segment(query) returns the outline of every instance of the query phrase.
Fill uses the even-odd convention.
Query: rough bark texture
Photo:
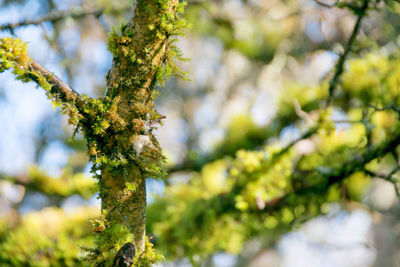
[[[127,227],[133,234],[137,251],[143,251],[145,242],[145,225],[146,191],[145,181],[146,171],[144,167],[137,163],[144,161],[152,165],[151,161],[160,161],[161,151],[155,138],[149,129],[152,120],[156,119],[157,114],[154,108],[153,101],[154,94],[153,89],[157,74],[165,59],[168,42],[168,33],[157,31],[157,26],[151,27],[160,17],[160,5],[156,1],[148,0],[139,0],[136,5],[134,15],[131,21],[121,29],[121,33],[109,41],[112,47],[110,51],[114,54],[113,65],[107,77],[108,92],[107,96],[111,99],[117,99],[117,115],[121,124],[124,128],[120,130],[114,130],[110,133],[109,146],[122,150],[133,146],[135,156],[138,161],[128,159],[128,163],[116,168],[102,168],[101,183],[102,210],[106,212],[106,220],[113,224],[121,224]],[[172,0],[168,2],[168,8],[173,6],[179,1]],[[127,189],[127,184],[132,184],[134,188]]]
[[[173,63],[172,58],[181,56],[177,48],[169,44],[169,37],[180,34],[187,23],[177,15],[183,12],[184,3],[177,0],[137,0],[132,19],[118,31],[113,31],[108,38],[108,48],[114,57],[112,67],[107,76],[107,97],[95,99],[79,94],[53,74],[28,56],[26,43],[14,38],[0,38],[0,73],[12,68],[17,78],[25,82],[33,81],[45,89],[48,97],[56,104],[62,106],[62,111],[69,116],[69,122],[84,134],[88,147],[88,156],[93,165],[92,171],[99,182],[100,191],[99,195],[102,200],[102,218],[96,222],[94,231],[97,235],[95,248],[89,248],[86,259],[97,266],[107,266],[113,262],[115,252],[134,241],[140,266],[148,266],[160,259],[145,240],[146,206],[146,186],[145,181],[146,177],[160,178],[166,175],[161,165],[164,159],[159,145],[152,131],[164,116],[158,114],[154,106],[154,100],[157,94],[154,90],[155,84],[163,79],[164,74],[182,74]]]
[[[112,173],[105,171],[103,175],[103,182],[105,186],[104,190],[107,196],[102,199],[102,209],[107,211],[107,220],[111,223],[121,224],[125,226],[134,234],[135,244],[139,251],[144,250],[145,230],[146,193],[145,179],[138,168],[132,164],[123,168],[120,172]],[[136,191],[127,190],[125,183],[128,180],[136,182]]]

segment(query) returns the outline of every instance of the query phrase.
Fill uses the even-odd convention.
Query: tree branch
[[[364,172],[366,164],[370,162],[374,159],[382,157],[386,154],[395,151],[396,147],[400,145],[400,129],[394,135],[385,142],[374,148],[369,149],[363,154],[354,156],[353,159],[346,163],[346,165],[339,168],[331,169],[327,171],[314,170],[307,173],[294,171],[292,179],[296,179],[296,175],[302,181],[308,179],[304,176],[310,176],[313,174],[317,173],[321,178],[320,182],[307,186],[303,186],[274,199],[265,203],[261,209],[257,207],[253,209],[249,207],[249,211],[256,213],[262,214],[266,212],[271,212],[279,209],[287,204],[292,200],[294,196],[321,195],[325,194],[332,185],[341,183],[352,174],[360,171]],[[208,201],[218,203],[224,208],[220,210],[221,213],[232,212],[241,212],[234,207],[236,202],[235,198],[236,194],[228,196],[224,193],[215,196]],[[240,192],[242,187],[240,185],[235,187],[231,192]],[[274,158],[273,161],[277,160],[282,154],[278,153]],[[300,139],[298,139],[294,142],[289,144],[288,147],[290,147]],[[392,177],[393,173],[390,174]]]
[[[228,138],[222,141],[214,150],[214,152],[203,156],[197,159],[186,159],[182,162],[172,166],[168,169],[168,173],[191,171],[198,171],[206,164],[215,160],[229,156],[234,156],[236,152],[241,149],[252,150],[256,149],[266,143],[267,140],[279,134],[281,130],[291,124],[293,124],[299,119],[294,108],[291,112],[283,115],[278,114],[270,123],[255,130],[246,132],[244,137],[247,139],[251,139],[251,142],[247,144],[242,143]],[[313,105],[312,101],[302,106],[307,106],[306,110],[307,112],[311,110],[309,107]],[[314,131],[313,127],[306,132],[308,133]],[[229,146],[229,151],[227,148]]]
[[[341,56],[340,56],[335,68],[335,72],[330,82],[329,83],[329,94],[327,102],[327,106],[331,103],[333,99],[334,93],[340,80],[340,76],[341,76],[344,70],[344,64],[348,56],[352,49],[352,47],[360,29],[362,20],[366,14],[366,12],[368,8],[369,0],[364,0],[363,4],[362,5],[358,10],[357,15],[358,13],[358,16],[351,35],[347,43],[345,50]]]
[[[39,86],[46,90],[47,95],[50,99],[54,100],[56,104],[63,104],[63,111],[69,115],[72,121],[79,119],[76,115],[84,115],[84,108],[86,100],[59,78],[29,56],[26,43],[17,38],[6,37],[0,39],[0,73],[6,71],[4,70],[12,69],[16,78],[25,82],[34,81]]]
[[[55,75],[33,59],[32,60],[29,68],[37,73],[42,77],[46,78],[47,82],[52,85],[51,91],[50,93],[64,102],[68,102],[75,105],[80,112],[83,110],[84,105],[84,101],[78,92],[77,92],[57,76]],[[37,81],[33,79],[36,82],[40,85]]]
[[[58,11],[54,11],[40,18],[36,19],[27,19],[19,22],[13,23],[8,23],[0,26],[0,31],[8,30],[12,32],[17,28],[30,25],[39,25],[43,23],[48,21],[52,22],[56,22],[65,19],[69,17],[74,18],[80,18],[85,16],[92,15],[98,17],[104,12],[103,8],[101,8],[90,6],[80,6],[78,7],[74,7],[70,9],[66,10]]]
[[[23,186],[28,191],[39,192],[51,197],[59,202],[63,199],[72,195],[77,194],[81,196],[85,199],[88,199],[96,193],[97,187],[94,181],[95,180],[83,178],[81,174],[76,174],[65,172],[60,177],[51,177],[45,172],[41,171],[37,168],[30,168],[26,174],[14,175],[9,175],[4,173],[0,173],[0,182],[4,181]]]
[[[346,178],[352,174],[360,171],[365,173],[365,165],[370,162],[374,159],[382,157],[386,154],[395,151],[396,147],[400,145],[400,131],[398,130],[391,138],[382,144],[374,148],[368,150],[364,155],[360,155],[356,156],[344,166],[339,169],[333,169],[327,172],[323,173],[317,170],[316,171],[323,177],[322,182],[312,186],[300,188],[291,193],[287,194],[274,203],[270,208],[275,209],[284,205],[286,200],[288,200],[291,196],[296,195],[304,195],[311,192],[315,194],[325,193],[332,185],[340,183]],[[395,173],[391,173],[389,177],[390,177]],[[303,174],[301,174],[303,180],[304,179]]]
[[[108,225],[129,231],[132,235],[132,240],[139,254],[145,251],[146,199],[146,186],[145,181],[146,177],[160,178],[166,175],[162,168],[163,157],[161,148],[151,130],[152,125],[163,117],[157,113],[154,105],[155,91],[153,90],[156,83],[161,80],[163,73],[174,72],[177,68],[172,61],[172,57],[179,54],[169,46],[171,36],[181,34],[186,23],[179,15],[183,10],[184,4],[178,0],[155,1],[149,0],[137,1],[132,19],[125,25],[121,26],[120,30],[112,32],[108,40],[108,47],[113,56],[113,64],[107,76],[107,99],[114,102],[115,108],[111,113],[116,122],[100,134],[92,132],[92,128],[85,129],[85,135],[88,142],[88,147],[94,151],[91,156],[91,160],[95,163],[93,169],[102,171],[99,177],[100,196],[102,203],[102,212]],[[105,157],[103,161],[97,161],[99,156]],[[119,240],[106,242],[118,244]],[[109,248],[99,250],[108,253]],[[106,227],[105,232],[110,229]]]

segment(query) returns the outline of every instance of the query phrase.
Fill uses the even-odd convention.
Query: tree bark
[[[121,167],[113,168],[106,167],[102,169],[100,184],[101,188],[102,208],[106,215],[106,220],[112,224],[121,224],[127,227],[134,235],[135,246],[138,252],[143,251],[145,243],[146,203],[146,168],[137,162],[147,162],[149,166],[159,165],[162,160],[161,150],[149,127],[158,115],[154,108],[154,88],[157,73],[164,63],[168,44],[168,35],[166,31],[160,28],[162,14],[160,14],[160,9],[171,13],[179,0],[168,0],[168,7],[162,6],[161,1],[145,0],[138,0],[131,21],[121,29],[121,33],[117,36],[111,36],[109,40],[109,47],[114,56],[112,67],[107,77],[108,97],[117,103],[116,115],[123,128],[119,130],[114,129],[112,134],[109,138],[107,147],[121,150],[121,154],[128,158],[128,163]],[[126,155],[127,147],[133,147],[135,151],[133,159]],[[128,189],[127,184],[133,185],[134,189]]]
[[[162,167],[163,157],[160,146],[152,132],[155,126],[162,118],[157,112],[154,106],[155,93],[154,86],[165,73],[180,74],[179,69],[172,63],[172,57],[181,55],[175,47],[168,50],[169,37],[181,33],[186,23],[176,14],[183,11],[184,3],[179,4],[179,0],[137,0],[132,19],[117,32],[113,31],[108,38],[108,47],[113,55],[113,64],[107,76],[107,97],[95,99],[79,94],[53,74],[28,56],[26,43],[14,38],[0,38],[0,72],[12,68],[15,75],[24,82],[33,81],[46,90],[48,97],[58,104],[62,105],[62,111],[69,116],[70,123],[82,131],[87,142],[89,158],[93,165],[92,171],[99,180],[100,194],[102,201],[102,212],[101,229],[97,244],[98,248],[87,259],[96,261],[100,265],[110,261],[110,250],[120,249],[121,242],[130,243],[133,239],[137,253],[142,253],[145,247],[146,203],[146,184],[144,180],[148,177],[161,178],[164,174]]]
[[[102,175],[102,181],[105,187],[103,190],[106,197],[103,197],[102,202],[102,210],[106,210],[106,216],[108,221],[112,224],[118,224],[126,226],[134,236],[135,246],[138,251],[143,251],[145,243],[146,207],[146,187],[145,180],[138,167],[130,163],[117,173],[112,173],[106,170]],[[136,188],[134,191],[127,188],[125,182],[129,180],[135,182]]]

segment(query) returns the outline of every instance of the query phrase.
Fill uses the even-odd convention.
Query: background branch
[[[3,30],[8,30],[12,32],[17,28],[30,25],[39,25],[45,22],[49,21],[54,22],[59,21],[65,19],[69,17],[74,18],[80,18],[85,16],[92,15],[98,17],[103,13],[104,9],[102,8],[90,6],[80,6],[78,7],[74,7],[70,9],[66,10],[58,11],[54,11],[40,18],[36,19],[27,19],[19,22],[13,23],[8,23],[0,26],[0,30],[5,31]]]
[[[341,56],[339,58],[335,68],[335,72],[330,82],[329,83],[329,96],[327,101],[327,105],[331,104],[331,103],[333,99],[334,93],[340,80],[340,77],[344,70],[344,64],[348,56],[352,49],[354,42],[355,41],[361,26],[362,19],[363,19],[367,12],[369,1],[370,0],[365,0],[362,5],[358,10],[357,15],[358,13],[358,16],[351,35],[347,43],[345,50]]]
[[[332,169],[326,172],[315,170],[322,177],[321,182],[313,185],[295,189],[291,192],[279,198],[271,205],[266,205],[266,209],[262,211],[264,212],[277,209],[285,205],[287,201],[290,201],[291,196],[295,195],[300,196],[306,196],[308,193],[313,192],[313,194],[322,194],[329,190],[332,185],[341,183],[352,174],[361,171],[365,173],[365,165],[375,159],[382,157],[386,154],[395,151],[398,145],[400,145],[400,133],[398,130],[394,135],[385,142],[377,147],[368,150],[363,154],[354,156],[353,159],[339,169]],[[396,171],[392,171],[389,175],[384,177],[388,181],[392,182],[392,175],[397,171],[396,167]],[[374,173],[366,173],[366,174],[377,177],[384,178]],[[306,180],[304,173],[303,172],[298,174],[300,175],[302,180]],[[230,204],[234,210],[234,202]],[[395,188],[397,192],[397,187],[395,187]]]

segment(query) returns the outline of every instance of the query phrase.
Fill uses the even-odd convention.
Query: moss
[[[124,244],[130,242],[134,242],[134,237],[131,232],[126,226],[119,224],[110,224],[106,217],[106,212],[97,220],[93,220],[93,224],[95,231],[97,234],[95,241],[95,247],[84,247],[82,248],[86,253],[84,260],[97,266],[112,266],[115,256]],[[157,262],[164,259],[162,255],[157,253],[153,247],[146,236],[145,241],[145,250],[136,254],[133,261],[133,266],[140,267],[148,267]]]
[[[6,71],[4,70],[12,69],[15,76],[19,80],[26,82],[34,81],[41,87],[46,90],[48,96],[51,98],[50,93],[51,88],[51,84],[42,76],[30,68],[31,59],[28,55],[27,48],[27,44],[23,42],[18,38],[7,37],[0,39],[0,73]],[[55,99],[56,103],[58,102],[57,99]]]
[[[176,40],[172,36],[182,34],[186,23],[179,15],[185,5],[176,1],[167,0],[152,1],[138,1],[133,21],[127,24],[123,24],[110,33],[107,44],[108,48],[114,57],[112,68],[107,76],[107,93],[102,103],[90,100],[87,113],[90,113],[85,120],[81,120],[81,127],[87,139],[94,172],[102,172],[98,176],[100,187],[100,195],[103,201],[103,210],[108,211],[105,217],[106,222],[111,225],[127,226],[130,231],[135,233],[134,242],[138,247],[139,254],[148,255],[139,257],[134,266],[147,266],[154,261],[154,254],[144,239],[145,177],[161,178],[167,175],[162,166],[164,159],[160,146],[152,132],[162,120],[163,116],[158,113],[154,105],[154,101],[158,94],[154,87],[162,85],[166,77],[172,75],[185,76],[174,63],[174,58],[183,59],[179,50],[173,44]],[[107,257],[108,253],[115,255],[117,247],[106,249],[100,249],[101,253]],[[112,243],[117,241],[104,240],[100,242]]]
[[[74,125],[80,120],[78,110],[74,102],[69,98],[62,94],[57,89],[56,91],[50,81],[52,74],[45,75],[33,67],[32,59],[28,56],[27,45],[18,38],[5,37],[0,39],[0,73],[5,71],[11,69],[16,78],[26,83],[31,81],[35,82],[38,86],[43,88],[46,92],[47,97],[52,101],[54,106],[62,106],[62,112],[69,116],[69,122]]]
[[[182,35],[187,24],[181,15],[186,4],[175,0],[144,0],[138,1],[132,22],[122,25],[110,33],[107,44],[108,48],[114,57],[112,68],[107,76],[107,94],[104,98],[93,99],[83,95],[72,96],[67,92],[60,92],[52,83],[52,74],[38,72],[32,67],[33,62],[28,56],[26,43],[18,39],[10,38],[0,39],[0,73],[11,68],[16,77],[24,82],[33,81],[46,90],[47,95],[55,106],[61,106],[63,112],[69,116],[69,122],[84,134],[88,147],[88,156],[93,165],[92,171],[98,182],[104,210],[104,229],[98,235],[96,246],[89,255],[89,259],[99,264],[108,263],[123,244],[131,241],[140,247],[144,245],[144,250],[139,248],[140,256],[137,260],[137,266],[147,266],[159,258],[153,251],[150,244],[141,240],[140,228],[144,230],[145,219],[144,214],[146,201],[145,184],[145,177],[161,178],[167,175],[163,168],[164,157],[158,142],[152,132],[164,117],[155,110],[154,101],[157,95],[155,85],[162,85],[166,77],[173,75],[184,78],[184,73],[174,64],[174,58],[183,59],[180,51],[174,44],[176,35]],[[76,97],[82,105],[76,106]],[[126,221],[127,217],[134,221]]]
[[[84,208],[80,209],[75,209],[73,213],[66,213],[61,209],[53,207],[36,212],[32,212],[25,214],[18,225],[14,227],[5,229],[6,231],[2,237],[2,241],[0,245],[0,258],[1,266],[90,266],[81,262],[79,258],[80,251],[78,245],[86,245],[92,243],[93,239],[90,230],[90,224],[87,218],[94,218],[98,216],[98,211],[95,209]],[[4,222],[3,218],[0,222]]]
[[[70,173],[67,169],[61,177],[52,177],[47,174],[36,167],[31,167],[28,172],[29,180],[25,185],[29,188],[45,193],[47,195],[51,195],[63,197],[73,196],[71,195],[77,194],[81,196],[86,199],[89,199],[97,191],[97,187],[93,179],[89,179],[89,178],[80,173],[76,174]]]
[[[163,83],[166,77],[174,74],[181,77],[185,76],[174,63],[173,58],[183,59],[179,50],[172,44],[176,39],[170,40],[170,36],[181,34],[187,25],[184,19],[179,16],[186,4],[175,1],[158,0],[156,1],[139,1],[138,8],[147,15],[137,19],[144,23],[151,20],[150,25],[139,31],[130,24],[122,24],[111,32],[108,39],[108,48],[114,57],[114,64],[118,69],[118,73],[108,78],[107,96],[101,100],[89,100],[85,110],[86,119],[80,125],[88,139],[90,160],[97,165],[97,169],[112,169],[133,162],[139,166],[145,176],[151,176],[158,179],[165,175],[162,166],[164,159],[157,141],[151,133],[163,116],[157,113],[153,103],[157,93],[154,89],[154,85]],[[135,151],[135,147],[129,140],[138,135],[147,135],[151,143],[141,152]],[[129,99],[124,111],[122,111],[124,104],[119,101]],[[158,60],[160,50],[162,54]],[[159,49],[165,49],[164,53]]]
[[[94,266],[111,266],[114,257],[116,253],[125,243],[129,242],[133,242],[133,237],[128,228],[123,225],[114,224],[112,225],[108,225],[104,218],[104,213],[101,220],[94,221],[97,229],[101,224],[103,226],[102,230],[97,234],[95,242],[95,248],[88,247],[84,247],[83,250],[87,252],[87,253],[84,259],[85,260],[96,265]]]
[[[0,67],[0,72],[3,72],[8,69],[13,68],[15,73],[19,77],[26,71],[31,61],[28,55],[27,48],[27,44],[23,42],[17,38],[13,38],[8,37],[0,39],[0,60],[1,58]]]
[[[142,267],[149,267],[158,262],[164,260],[164,257],[160,254],[155,251],[153,247],[153,244],[149,242],[148,238],[146,236],[145,245],[145,249],[143,253],[136,255],[135,260],[134,258],[133,266]]]

